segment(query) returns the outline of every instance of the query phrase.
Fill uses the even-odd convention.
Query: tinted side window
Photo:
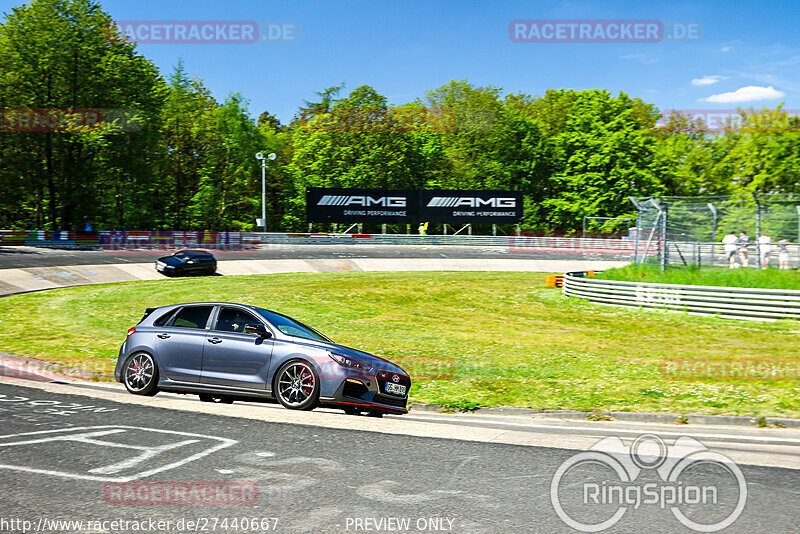
[[[175,310],[173,309],[174,310],[170,310],[164,314],[154,321],[154,326],[158,326],[159,327],[164,326],[171,316],[174,314]]]
[[[237,308],[222,308],[218,316],[215,330],[231,332],[245,333],[245,324],[264,324],[253,316],[254,315]]]
[[[177,327],[204,329],[213,308],[212,306],[189,306],[180,310],[173,321],[172,326]]]

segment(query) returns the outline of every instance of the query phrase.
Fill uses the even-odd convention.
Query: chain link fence
[[[631,229],[631,238],[634,242],[634,263],[658,263],[664,268],[669,265],[728,266],[728,256],[722,243],[723,237],[734,231],[738,240],[736,259],[744,266],[757,267],[778,266],[778,257],[788,255],[790,269],[800,267],[800,195],[752,193],[745,195],[684,197],[629,197],[637,211],[636,226]],[[770,237],[770,245],[758,243],[762,234]]]

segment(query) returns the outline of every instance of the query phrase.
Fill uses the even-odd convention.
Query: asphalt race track
[[[262,245],[259,249],[244,251],[213,251],[218,260],[217,276],[262,274],[379,271],[403,272],[412,271],[504,271],[527,272],[563,272],[579,270],[599,270],[627,265],[628,259],[613,260],[620,255],[569,251],[551,251],[497,247],[469,247],[394,245],[351,245],[286,244],[282,245]],[[135,249],[114,251],[92,250],[71,250],[25,247],[0,247],[0,296],[79,285],[161,279],[166,278],[155,270],[154,260],[166,251]]]
[[[201,413],[206,403],[172,400],[196,407],[191,412],[140,405],[147,400],[130,396],[123,403],[70,386],[59,394],[14,383],[0,384],[0,450],[0,531],[4,520],[28,521],[30,531],[91,532],[201,532],[244,532],[242,521],[259,521],[258,532],[270,532],[277,517],[277,532],[544,532],[574,532],[556,514],[550,498],[550,483],[559,466],[576,454],[577,450],[444,439],[264,421],[235,417],[237,410],[261,410],[262,416],[288,414],[298,421],[320,417],[362,427],[407,424],[401,417],[384,420],[322,412],[298,413],[267,405],[251,407],[238,404],[224,407],[228,415]],[[726,532],[796,532],[800,519],[796,470],[741,465],[748,489],[745,511]],[[669,512],[651,504],[629,508],[614,528],[615,532],[687,532]],[[714,485],[720,496],[718,506],[727,510],[733,505],[727,498],[735,488],[734,480],[719,470],[696,468],[691,479]],[[163,503],[180,489],[217,488],[211,497],[194,495],[200,503]],[[56,520],[85,522],[50,529]],[[692,506],[684,506],[682,511],[699,520]]]
[[[481,258],[595,260],[630,261],[630,254],[603,254],[562,251],[543,251],[512,249],[508,247],[446,246],[388,245],[327,245],[321,244],[293,245],[262,245],[259,249],[240,251],[212,251],[219,260],[315,259],[386,258],[449,258],[456,259]],[[169,253],[162,250],[73,250],[27,247],[0,247],[0,269],[18,268],[151,262]]]

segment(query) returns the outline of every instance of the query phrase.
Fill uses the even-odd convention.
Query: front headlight
[[[360,360],[332,352],[328,352],[328,355],[335,361],[341,365],[347,367],[355,369],[360,371],[367,372],[371,371],[373,368],[371,365],[361,360]]]

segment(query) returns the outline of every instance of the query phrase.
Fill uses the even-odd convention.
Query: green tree
[[[265,127],[277,131],[283,129],[279,119],[274,115],[267,111],[263,111],[259,116],[257,123],[258,128]]]
[[[779,106],[776,110],[766,109],[755,111],[740,110],[740,126],[727,133],[730,148],[727,156],[735,170],[734,180],[737,187],[763,193],[800,193],[800,118],[792,117]]]
[[[211,126],[208,156],[201,168],[197,191],[191,199],[190,210],[192,217],[190,226],[215,230],[254,230],[255,216],[259,213],[260,187],[260,165],[253,155],[263,148],[264,142],[261,132],[250,118],[246,108],[246,102],[238,93],[229,97],[223,105],[211,110],[214,121]]]
[[[336,101],[327,112],[316,112],[311,119],[295,124],[292,140],[292,158],[288,169],[292,176],[292,191],[287,193],[287,210],[285,224],[296,229],[303,219],[305,188],[309,186],[324,187],[409,188],[424,185],[426,176],[419,174],[420,166],[418,148],[425,144],[414,138],[411,131],[396,111],[390,108],[386,99],[369,86],[362,86],[355,89],[345,98]]]
[[[35,0],[12,10],[0,27],[0,107],[46,110],[69,117],[98,117],[91,127],[74,119],[58,130],[5,132],[0,139],[0,149],[4,162],[0,175],[0,184],[13,193],[0,199],[0,212],[9,213],[18,225],[55,228],[79,228],[84,218],[107,224],[113,223],[113,205],[120,181],[147,179],[149,165],[140,154],[145,154],[155,135],[153,125],[163,93],[159,75],[152,63],[136,53],[134,46],[118,37],[110,16],[94,0]],[[37,111],[29,116],[47,115]]]
[[[542,202],[548,228],[575,231],[581,229],[583,216],[632,216],[632,207],[626,197],[647,195],[655,190],[656,185],[651,166],[654,138],[650,133],[655,125],[657,114],[653,106],[621,93],[615,98],[604,90],[579,91],[566,100],[572,100],[562,130],[549,138],[554,167],[551,179],[553,186],[551,196]]]
[[[157,227],[168,229],[199,228],[189,224],[197,222],[191,210],[192,200],[200,189],[201,181],[208,169],[210,159],[218,141],[215,130],[216,122],[214,114],[217,104],[201,80],[189,78],[180,61],[169,78],[169,93],[162,112],[162,149],[163,157],[159,167],[159,187],[156,197],[164,212],[155,220]]]
[[[548,147],[542,128],[533,115],[532,99],[526,95],[508,95],[504,101],[500,100],[501,89],[496,87],[476,87],[465,81],[452,81],[437,89],[428,92],[427,103],[442,116],[451,118],[449,127],[442,130],[443,162],[438,173],[437,187],[468,189],[507,189],[521,191],[526,195],[525,224],[532,228],[541,218],[538,208],[545,195],[549,171],[547,154]]]

